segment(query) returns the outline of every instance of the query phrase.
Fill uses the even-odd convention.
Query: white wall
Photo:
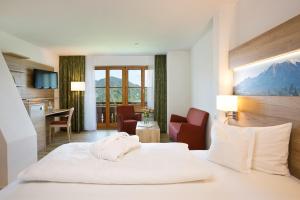
[[[208,129],[207,145],[209,146],[210,142],[210,125],[213,117],[223,121],[224,117],[224,113],[217,111],[215,107],[216,101],[216,95],[221,94],[232,94],[232,85],[233,79],[232,72],[229,68],[228,63],[228,56],[229,50],[263,33],[293,17],[300,14],[300,0],[275,0],[239,0],[237,4],[234,3],[221,7],[219,11],[213,18],[212,23],[200,37],[199,41],[192,47],[191,52],[191,105],[198,108],[206,110],[211,114]]]
[[[37,158],[37,143],[36,132],[29,117],[18,92],[8,68],[5,62],[4,58],[1,52],[0,57],[0,78],[1,82],[0,87],[1,94],[0,103],[0,131],[2,142],[1,140],[0,144],[6,144],[1,146],[1,152],[6,152],[5,156],[1,155],[0,159],[1,165],[1,173],[0,177],[6,177],[7,175],[8,180],[1,179],[0,182],[1,183],[0,187],[2,187],[7,183],[9,183],[16,179],[18,173],[32,163],[36,162]],[[6,168],[2,168],[2,164],[6,166]]]
[[[231,43],[230,47],[233,48],[261,34],[282,23],[295,16],[300,14],[300,0],[239,0],[238,4],[237,4],[234,29],[234,32],[231,37]]]
[[[92,64],[94,66],[121,66],[140,65],[147,65],[151,68],[154,67],[154,57],[153,55],[147,56],[149,55],[143,56],[141,55],[133,56],[119,55],[121,56],[113,55],[88,55],[86,58],[86,59],[89,63],[87,64],[91,65]]]
[[[199,41],[192,47],[191,52],[191,102],[192,106],[201,109],[208,111],[212,111],[215,110],[215,106],[212,100],[215,94],[214,87],[215,78],[213,72],[213,31],[212,29],[214,24],[210,23],[206,30],[203,34]]]
[[[236,4],[229,4],[221,8],[219,12],[215,15],[198,41],[191,49],[191,102],[191,106],[207,111],[210,115],[207,130],[207,135],[206,137],[207,149],[210,145],[210,133],[211,125],[214,119],[222,121],[224,120],[224,113],[218,112],[216,109],[216,96],[220,94],[232,94],[232,72],[228,66],[228,61],[229,41],[233,19],[233,12]]]
[[[59,59],[58,55],[46,49],[39,47],[28,42],[11,35],[8,34],[4,32],[0,31],[0,51],[5,52],[11,52],[25,56],[26,56],[30,58],[30,60],[43,64],[49,65],[54,67],[54,70],[58,72],[59,63]],[[55,100],[55,107],[58,108],[59,104],[59,96],[58,89],[56,89],[54,94]]]
[[[215,88],[217,77],[214,72],[213,65],[213,24],[211,21],[210,23],[198,42],[195,44],[191,50],[191,106],[205,111],[210,113],[209,118],[207,129],[207,133],[211,132],[210,131],[212,122],[216,113],[216,109],[215,100],[216,93]],[[210,143],[210,139],[209,134],[207,138],[206,136],[207,143]]]
[[[186,116],[191,104],[190,91],[190,51],[171,51],[167,53],[167,118],[169,123],[171,114],[176,114]]]
[[[50,51],[43,48],[41,48],[28,42],[8,34],[4,32],[0,31],[0,50],[3,52],[11,52],[15,53],[29,57],[33,61],[52,66],[58,66],[58,55],[55,54]]]
[[[84,122],[86,130],[96,130],[96,106],[95,87],[94,70],[95,66],[114,66],[147,65],[150,69],[154,69],[154,56],[113,56],[93,55],[87,55],[86,58],[86,80],[85,103],[85,122]]]

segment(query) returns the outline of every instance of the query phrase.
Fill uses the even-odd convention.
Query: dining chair
[[[70,143],[71,135],[71,121],[74,110],[74,107],[73,107],[69,109],[69,113],[70,114],[62,116],[65,120],[55,120],[51,122],[50,121],[49,128],[49,144],[51,144],[52,136],[52,129],[55,128],[66,128],[67,130],[68,140]]]

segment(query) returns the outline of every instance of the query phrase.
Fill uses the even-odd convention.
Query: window
[[[130,67],[111,66],[107,67],[95,67],[95,82],[97,109],[97,120],[98,128],[112,128],[116,127],[116,106],[121,104],[128,105],[134,105],[137,111],[139,110],[147,105],[147,84],[145,84],[145,74],[147,75],[148,71],[146,66],[134,66]],[[109,77],[108,79],[105,77]]]
[[[149,90],[152,86],[153,80],[151,79],[152,77],[150,73],[151,73],[147,68],[145,71],[145,76],[144,74],[145,79],[144,84],[144,102],[146,107],[148,105],[147,101],[148,103],[148,98],[152,98],[151,97],[151,95],[154,95],[152,94],[151,93],[149,97],[147,96],[148,94],[148,88]]]
[[[142,100],[141,96],[142,90],[141,72],[141,70],[128,70],[128,104],[141,104]]]
[[[97,124],[107,123],[106,122],[106,108],[105,110],[106,104],[106,71],[104,70],[95,70],[95,77],[96,101],[96,109],[97,117],[96,115],[97,120]]]
[[[96,102],[99,103],[105,103],[106,101],[106,96],[105,92],[106,84],[106,77],[105,70],[96,70],[95,73],[95,78],[96,94]]]
[[[123,101],[122,90],[122,70],[110,70],[109,73],[109,77],[110,77],[109,81],[110,89],[109,94],[110,92],[110,102],[114,104],[122,104]]]

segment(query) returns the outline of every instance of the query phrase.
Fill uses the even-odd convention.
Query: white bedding
[[[206,163],[196,158],[189,150],[187,144],[179,143],[169,143],[165,144],[159,143],[147,143],[141,145],[141,147],[130,152],[120,160],[114,162],[95,158],[90,152],[90,147],[94,143],[69,143],[59,147],[41,160],[20,173],[19,179],[27,181],[46,181],[57,182],[80,183],[109,184],[163,184],[189,182],[209,179],[211,175],[210,171]]]
[[[4,189],[0,193],[0,200],[78,200],[86,199],[93,200],[97,200],[101,199],[106,200],[151,200],[155,199],[186,200],[228,200],[300,200],[300,182],[296,179],[292,177],[273,175],[255,171],[248,174],[240,173],[213,163],[206,160],[207,151],[192,151],[196,156],[208,164],[214,175],[214,181],[188,183],[159,185],[107,185],[85,184],[66,183],[36,182],[27,183],[15,182]]]

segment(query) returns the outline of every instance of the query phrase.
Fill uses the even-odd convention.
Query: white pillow
[[[233,169],[242,172],[250,172],[252,164],[252,159],[254,144],[255,136],[254,131],[250,128],[231,126],[217,122],[215,122],[212,127],[211,135],[212,141],[209,151],[208,156],[208,160]]]
[[[253,155],[253,163],[252,168],[261,171],[273,174],[285,175],[289,175],[288,164],[288,156],[290,135],[292,126],[292,123],[288,123],[282,125],[266,127],[252,127],[255,132],[256,136],[255,143],[255,147]]]

